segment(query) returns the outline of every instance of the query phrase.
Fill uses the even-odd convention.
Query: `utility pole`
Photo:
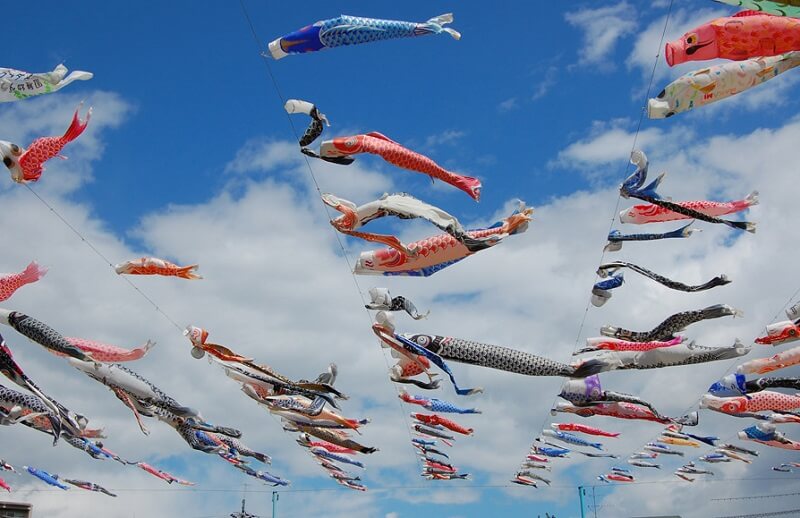
[[[597,518],[597,508],[595,496],[595,488],[594,486],[592,487],[593,493],[592,498],[593,496],[593,502],[594,518]]]
[[[273,491],[272,494],[272,518],[277,518],[277,503],[279,499],[279,492],[277,491]]]
[[[583,486],[578,486],[579,498],[580,506],[581,518],[585,518],[583,497],[585,492]]]
[[[232,518],[259,518],[259,517],[253,514],[247,513],[245,510],[245,499],[243,499],[242,502],[242,507],[240,512],[236,513],[231,513],[230,516]]]

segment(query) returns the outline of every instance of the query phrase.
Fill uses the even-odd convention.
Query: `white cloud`
[[[614,51],[617,43],[620,39],[634,32],[637,27],[634,8],[624,1],[614,5],[601,7],[595,9],[585,8],[565,14],[565,19],[571,25],[583,31],[583,45],[579,51],[579,65],[592,65],[604,69],[613,69],[613,63],[606,60]]]

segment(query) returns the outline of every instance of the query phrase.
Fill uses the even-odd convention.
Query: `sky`
[[[54,209],[11,180],[0,182],[0,205],[6,215],[0,271],[20,271],[33,258],[51,270],[40,282],[23,288],[1,306],[39,318],[64,334],[134,347],[151,338],[159,345],[132,367],[185,405],[201,408],[207,420],[243,430],[243,442],[274,457],[270,471],[293,482],[279,497],[278,517],[307,513],[356,517],[531,515],[579,516],[578,487],[598,484],[595,478],[660,434],[660,425],[598,417],[576,421],[622,433],[604,442],[620,461],[577,456],[553,464],[552,487],[526,488],[508,483],[541,427],[571,418],[550,415],[563,379],[531,378],[451,362],[461,385],[485,387],[484,394],[459,398],[447,384],[429,395],[480,408],[484,414],[455,419],[477,430],[447,453],[472,480],[435,483],[422,480],[408,434],[410,406],[401,406],[386,372],[393,358],[377,344],[362,300],[372,286],[385,286],[432,314],[419,322],[397,315],[398,331],[446,335],[514,347],[566,362],[578,346],[606,323],[644,331],[677,312],[724,302],[742,310],[744,317],[695,324],[685,334],[705,346],[751,343],[796,297],[796,144],[800,135],[796,73],[789,72],[752,91],[690,113],[638,125],[645,98],[697,64],[668,68],[658,53],[669,2],[506,2],[495,5],[448,1],[387,3],[344,1],[285,3],[244,0],[247,15],[237,2],[82,2],[78,5],[45,0],[4,28],[7,66],[40,73],[61,63],[96,75],[54,94],[0,106],[0,138],[26,145],[38,136],[62,134],[80,101],[94,110],[87,132],[63,151],[69,160],[52,160],[33,190]],[[172,487],[134,468],[103,462],[21,426],[0,428],[0,458],[101,484],[120,495],[115,499],[76,489],[60,493],[27,476],[3,476],[15,489],[8,499],[33,503],[36,516],[152,516],[221,517],[238,510],[245,494],[249,512],[270,517],[272,489],[246,477],[217,458],[191,450],[169,426],[153,421],[146,437],[113,394],[8,328],[1,331],[19,363],[44,390],[106,430],[108,447],[130,459],[143,460],[198,483],[194,489]],[[387,192],[407,192],[456,216],[469,229],[505,218],[522,200],[536,211],[528,231],[427,278],[353,277],[349,265],[370,245],[334,234],[319,191],[364,204]],[[209,329],[212,340],[268,364],[293,379],[312,378],[336,362],[345,415],[371,418],[360,440],[381,450],[364,458],[366,494],[339,489],[281,429],[280,422],[251,401],[215,366],[193,359],[180,329],[189,323]],[[682,484],[670,472],[708,448],[664,461],[664,470],[637,471],[637,484],[594,487],[596,516],[664,515],[717,516],[797,508],[795,496],[734,500],[745,496],[796,493],[798,475],[774,473],[770,466],[800,458],[791,452],[757,447],[761,454],[752,464],[713,465],[713,480]],[[614,215],[631,204],[616,195],[634,144],[649,155],[652,173],[669,172],[660,191],[678,200],[736,200],[758,189],[761,202],[743,216],[759,225],[753,236],[710,224],[687,240],[626,244],[620,253],[601,255],[609,228],[642,233],[652,229],[619,224]],[[480,204],[455,189],[363,154],[348,168],[312,161],[313,180],[293,135],[308,123],[304,115],[287,119],[281,99],[309,99],[332,121],[323,138],[378,131],[450,169],[482,179]],[[309,23],[341,14],[418,21],[453,11],[460,42],[443,34],[336,49],[266,63],[258,53],[270,41]],[[619,371],[602,374],[604,388],[638,395],[669,416],[692,411],[710,383],[734,369],[739,360],[647,371]],[[632,262],[692,285],[724,273],[732,284],[697,294],[676,293],[632,274],[602,309],[587,305],[597,267],[603,259]],[[203,281],[136,277],[136,292],[108,264],[144,256],[160,257],[182,264],[199,263]],[[675,0],[665,33],[668,41],[712,18],[734,13],[734,9],[706,0]],[[701,411],[698,433],[729,438],[751,422]],[[431,226],[413,221],[371,223],[410,242],[434,234]],[[776,349],[755,345],[746,360],[776,353]],[[782,425],[781,430],[800,441],[797,425]]]

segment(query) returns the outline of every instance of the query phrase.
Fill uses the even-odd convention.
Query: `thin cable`
[[[88,239],[78,230],[49,203],[36,192],[27,182],[24,186],[43,204],[77,236],[100,258],[116,273],[114,264]],[[149,303],[159,313],[173,325],[179,332],[183,333],[183,328],[173,319],[151,298],[129,279],[123,276],[118,276],[124,281]]]
[[[282,93],[268,59],[263,53],[263,45],[256,31],[251,18],[243,0],[239,0],[240,5],[256,44],[260,56],[282,106],[285,104],[285,98]],[[370,327],[373,323],[372,316],[366,308],[366,301],[341,237],[335,228],[331,227],[348,269],[365,311]],[[400,399],[400,390],[394,383],[392,385],[398,397],[397,404],[404,421],[409,438],[409,445],[413,445],[411,430],[411,425]],[[315,188],[321,199],[322,192],[320,188],[308,156],[303,155],[304,161]],[[299,135],[290,114],[286,112],[286,117],[295,139],[295,141],[299,141]],[[333,219],[330,209],[324,202],[320,201],[329,220]],[[381,353],[388,371],[391,367],[385,353],[381,347]],[[422,461],[414,451],[414,457],[422,470]]]
[[[800,509],[793,509],[789,510],[770,512],[761,512],[753,514],[734,515],[721,517],[716,518],[764,518],[776,516],[784,516],[789,515],[798,516],[800,513]]]
[[[661,37],[656,54],[650,76],[634,137],[631,149],[631,153],[635,150],[645,113],[656,70],[661,54],[661,50],[671,16],[674,0],[670,0]],[[591,299],[588,299],[579,326],[573,346],[572,353],[566,360],[567,364],[573,356],[578,347],[589,312]],[[615,207],[610,220],[608,234],[613,228],[622,198],[621,194],[618,194]],[[538,429],[542,430],[549,417],[550,417],[548,409]],[[606,253],[603,247],[598,264],[602,264]],[[621,171],[624,176],[627,171],[629,160],[626,159],[625,164]],[[549,408],[554,408],[559,396],[555,395]]]
[[[773,498],[789,496],[793,496],[800,495],[800,492],[794,492],[792,493],[775,494],[763,495],[753,495],[741,497],[719,498],[715,498],[709,500],[711,501],[726,501],[743,500],[756,499]]]

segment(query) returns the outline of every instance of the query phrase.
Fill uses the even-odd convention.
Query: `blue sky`
[[[738,199],[757,187],[764,202],[746,215],[761,225],[756,236],[732,236],[727,229],[709,228],[685,242],[627,246],[618,256],[680,280],[699,282],[724,271],[735,284],[707,294],[674,294],[634,277],[605,308],[589,310],[584,326],[580,325],[623,177],[667,11],[668,2],[508,2],[497,5],[459,2],[311,2],[296,4],[244,0],[262,44],[315,21],[343,14],[418,21],[452,11],[462,40],[439,35],[331,50],[269,62],[283,97],[314,101],[333,123],[325,137],[377,130],[453,170],[481,178],[484,188],[478,205],[458,191],[363,155],[349,168],[312,163],[321,188],[362,204],[386,192],[406,191],[455,215],[466,225],[483,225],[507,214],[516,198],[538,209],[529,232],[426,279],[359,279],[356,290],[296,146],[281,104],[238,2],[37,3],[38,16],[19,16],[5,30],[6,66],[35,72],[50,70],[60,62],[96,76],[48,97],[0,106],[0,138],[27,144],[38,135],[60,134],[80,99],[96,108],[87,133],[64,151],[70,161],[52,161],[35,188],[115,263],[148,254],[200,265],[206,280],[188,284],[169,279],[135,280],[176,322],[210,328],[212,339],[255,357],[294,378],[313,377],[332,360],[340,364],[340,387],[351,395],[344,413],[372,417],[363,440],[382,449],[367,459],[367,495],[338,491],[267,414],[246,399],[218,369],[191,359],[185,339],[20,186],[3,183],[0,199],[16,225],[3,229],[8,252],[0,261],[0,271],[17,271],[32,258],[51,267],[49,275],[5,304],[51,324],[64,333],[131,345],[152,336],[160,345],[134,367],[185,404],[202,408],[209,419],[241,427],[247,443],[276,457],[272,471],[290,478],[298,492],[281,494],[281,516],[326,510],[332,515],[399,516],[578,515],[577,486],[589,484],[613,464],[579,457],[553,469],[554,488],[504,487],[549,413],[561,379],[529,379],[455,364],[459,380],[488,388],[484,395],[468,400],[486,413],[460,419],[479,431],[453,448],[452,459],[473,476],[473,482],[432,485],[419,479],[402,416],[356,293],[381,284],[433,311],[427,321],[398,320],[401,330],[445,334],[517,347],[567,362],[574,345],[608,322],[642,330],[675,312],[723,302],[744,308],[746,318],[701,327],[690,335],[705,345],[729,345],[735,337],[751,342],[794,292],[797,247],[784,239],[793,232],[797,121],[796,76],[789,72],[759,89],[702,110],[661,121],[644,120],[638,142],[651,158],[652,172],[670,171],[662,190],[678,199]],[[54,516],[79,516],[103,505],[114,516],[153,515],[224,516],[238,508],[243,486],[257,486],[213,457],[190,451],[168,427],[152,422],[153,435],[145,438],[112,395],[4,329],[7,340],[31,376],[107,427],[111,449],[146,459],[216,492],[177,491],[136,471],[100,463],[64,446],[53,449],[29,430],[1,429],[3,443],[24,446],[1,457],[120,489],[117,502],[91,494],[41,492],[34,483],[13,477],[22,498]],[[763,452],[757,464],[720,467],[716,483],[674,484],[669,471],[641,474],[644,485],[598,488],[597,499],[611,517],[639,512],[696,516],[788,507],[792,500],[710,502],[708,497],[785,492],[797,486],[796,474],[772,480],[771,464],[799,459],[783,452]],[[737,361],[652,372],[613,372],[602,379],[609,388],[641,395],[672,416],[692,408],[704,389]],[[667,40],[730,9],[709,1],[675,0]],[[623,431],[624,439],[611,450],[625,456],[659,434],[656,425],[595,418],[584,423]],[[751,423],[704,414],[702,431],[727,436]],[[426,225],[405,222],[375,224],[410,241],[430,234]],[[651,94],[693,65],[670,70],[659,62]],[[269,491],[249,496],[251,513],[269,516]],[[371,247],[346,239],[349,258]],[[798,440],[800,433],[787,424],[781,430]],[[457,399],[448,387],[435,396]],[[774,354],[762,347],[750,356]]]

